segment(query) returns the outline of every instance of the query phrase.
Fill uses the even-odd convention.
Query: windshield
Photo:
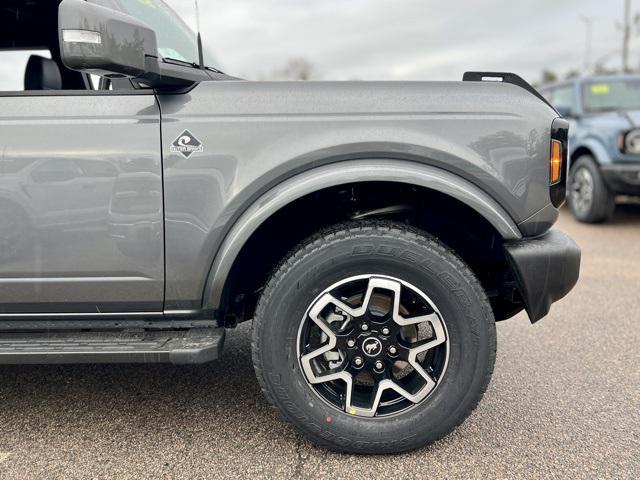
[[[168,58],[191,63],[198,63],[198,52],[196,35],[180,18],[174,11],[161,0],[90,0],[93,2],[123,12],[143,22],[155,31],[157,39],[159,55],[163,58]],[[205,62],[209,63],[209,59],[205,52]]]
[[[583,96],[584,110],[587,112],[593,112],[613,110],[625,110],[640,109],[640,78],[634,78],[632,79],[619,79],[587,83],[583,87]]]

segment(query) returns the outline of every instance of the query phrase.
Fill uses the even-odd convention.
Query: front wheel
[[[356,453],[391,453],[415,449],[442,437],[465,419],[477,404],[487,387],[494,364],[496,340],[494,319],[485,294],[472,272],[451,250],[427,234],[400,224],[388,223],[345,224],[322,232],[299,246],[283,263],[270,279],[257,306],[253,334],[253,359],[259,382],[268,400],[309,440],[333,450]]]

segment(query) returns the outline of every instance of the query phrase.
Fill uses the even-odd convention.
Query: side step
[[[222,352],[224,340],[224,328],[199,328],[189,330],[93,332],[4,333],[0,333],[0,364],[65,364],[88,363],[152,363],[199,364],[217,359]]]

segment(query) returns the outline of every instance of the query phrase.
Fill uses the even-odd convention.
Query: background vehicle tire
[[[597,223],[609,220],[615,209],[615,195],[609,191],[598,166],[593,157],[589,155],[580,156],[571,169],[569,177],[569,186],[568,203],[575,218],[581,222],[590,223]]]
[[[308,440],[332,450],[355,453],[380,454],[411,450],[435,441],[455,428],[471,413],[487,388],[494,365],[496,348],[495,322],[486,296],[476,277],[456,254],[433,237],[402,224],[373,222],[340,225],[322,232],[304,242],[289,255],[271,277],[258,303],[253,326],[253,360],[258,379],[266,397]],[[334,369],[313,373],[319,375],[339,371],[355,371],[355,356],[360,356],[372,381],[381,389],[381,379],[390,376],[409,390],[429,393],[416,403],[390,388],[384,391],[374,416],[366,416],[363,405],[346,412],[346,382],[341,379],[329,382],[311,383],[307,368],[319,369],[324,362]],[[305,353],[314,341],[304,336],[320,326],[311,320],[314,315],[333,331],[344,351],[315,356],[319,350]],[[407,364],[389,358],[391,345],[401,348],[438,343],[433,339],[446,334],[446,341],[415,357],[405,377],[399,377],[395,369]],[[383,336],[385,324],[393,330],[397,322],[376,323],[397,313],[406,323],[429,317],[427,340],[418,340],[402,326],[397,336]],[[375,386],[364,383],[352,389],[352,398],[367,398],[369,390],[375,400]],[[378,357],[369,357],[364,350],[376,342],[367,339],[374,336],[382,342]],[[419,382],[428,383],[422,373],[427,371],[438,383],[430,390]],[[362,317],[349,316],[364,302],[368,305]],[[344,300],[341,311],[331,299],[335,295]],[[394,285],[399,285],[398,308],[394,304]],[[386,370],[378,376],[377,361],[384,362]],[[331,344],[321,330],[319,345]],[[345,315],[337,322],[328,320],[337,312]],[[346,344],[356,338],[356,346],[350,349]],[[420,323],[412,332],[418,334],[424,324]],[[361,301],[369,292],[369,302]],[[366,332],[361,325],[369,321]],[[444,328],[438,331],[439,318]]]

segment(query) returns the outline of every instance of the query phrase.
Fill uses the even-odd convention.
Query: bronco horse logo
[[[363,348],[366,354],[370,356],[376,356],[382,350],[382,346],[379,340],[375,338],[367,338],[363,344]]]

